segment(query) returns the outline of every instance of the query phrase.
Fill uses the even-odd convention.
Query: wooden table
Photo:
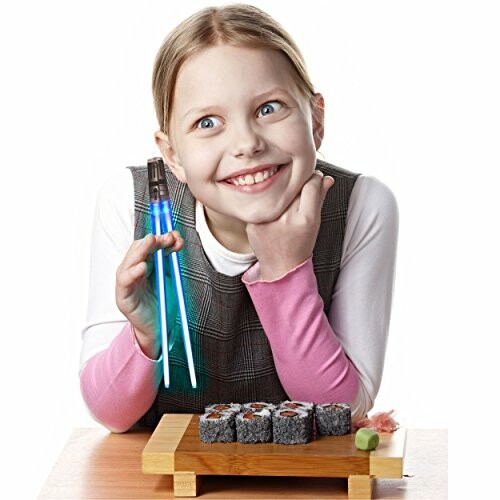
[[[139,499],[174,498],[172,476],[147,475],[142,473],[141,454],[151,434],[146,431],[134,431],[124,434],[111,434],[100,428],[82,428],[74,431],[57,461],[40,494],[39,499]],[[408,429],[404,469],[405,478],[401,479],[376,479],[372,498],[397,499],[447,499],[447,430]],[[298,499],[347,498],[347,479],[334,478],[264,477],[242,476],[206,476],[203,481],[197,498],[218,499]]]

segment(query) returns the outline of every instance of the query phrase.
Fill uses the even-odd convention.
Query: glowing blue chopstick
[[[162,158],[153,158],[148,161],[148,174],[150,194],[150,206],[153,234],[164,234],[174,229],[171,204],[166,180],[165,169]],[[165,387],[169,388],[167,310],[164,267],[164,250],[158,250],[155,254],[155,262],[158,302],[163,358],[164,379]],[[191,384],[193,388],[197,387],[191,343],[179,263],[177,252],[171,252],[169,257],[173,274],[177,301],[180,315],[183,337]]]
[[[165,270],[164,267],[164,254],[163,249],[159,249],[154,255],[156,278],[158,311],[160,327],[162,352],[163,356],[163,364],[164,384],[167,389],[170,383],[169,378],[168,343],[167,311],[166,306]],[[152,226],[152,233],[155,235],[162,235],[161,227],[160,208],[159,203],[151,202],[150,207]]]
[[[174,277],[176,295],[178,304],[183,334],[184,344],[192,388],[196,388],[197,384],[196,380],[188,323],[181,276],[178,256],[176,252],[170,252],[169,257]],[[169,199],[161,202],[161,207],[162,221],[165,226],[164,232],[169,232],[174,229],[172,217],[171,201]]]

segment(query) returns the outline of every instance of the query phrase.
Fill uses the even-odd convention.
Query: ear
[[[167,135],[162,131],[157,131],[155,134],[155,141],[161,153],[164,158],[167,165],[171,171],[181,183],[186,183],[185,171],[179,158],[172,145],[171,141]]]
[[[324,136],[324,99],[321,93],[315,93],[311,100],[312,118],[313,132],[313,136],[316,149],[317,151],[320,147]]]

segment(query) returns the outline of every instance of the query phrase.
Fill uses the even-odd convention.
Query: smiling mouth
[[[276,174],[282,165],[277,165],[261,171],[257,172],[253,174],[247,174],[234,177],[226,179],[225,182],[238,186],[246,186],[256,184],[263,182]]]

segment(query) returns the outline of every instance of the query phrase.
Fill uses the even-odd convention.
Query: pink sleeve
[[[136,341],[129,322],[113,341],[107,349],[93,356],[86,364],[82,370],[80,376],[81,391],[88,408],[95,419],[114,432],[125,432],[141,418],[151,406],[154,401],[162,375],[161,361],[154,361],[144,355]]]
[[[246,285],[271,346],[277,373],[286,392],[291,399],[318,403],[337,402],[353,402],[357,395],[359,380],[356,370],[346,355],[323,310],[324,304],[318,292],[311,257],[302,264],[279,279],[271,282],[258,281],[258,263],[243,275],[243,281]]]

